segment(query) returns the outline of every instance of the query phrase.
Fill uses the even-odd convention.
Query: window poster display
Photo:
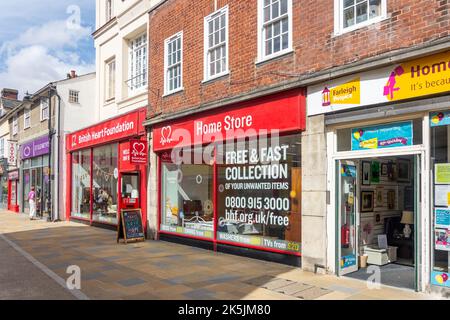
[[[213,180],[213,165],[204,163],[198,164],[194,164],[199,155],[202,160],[203,153],[203,149],[199,148],[192,151],[183,150],[181,160],[179,164],[172,161],[162,163],[162,204],[161,231],[183,234],[198,237],[213,239],[214,235]]]
[[[218,225],[217,240],[291,253],[301,253],[301,138],[299,134],[271,139],[255,139],[245,142],[237,142],[218,152],[218,157],[223,162],[218,169]]]

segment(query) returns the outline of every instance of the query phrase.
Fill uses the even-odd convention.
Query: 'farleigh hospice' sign
[[[450,91],[450,51],[438,54],[368,72],[332,80],[327,83],[323,83],[308,87],[308,99],[307,103],[309,116],[365,106],[425,96]]]

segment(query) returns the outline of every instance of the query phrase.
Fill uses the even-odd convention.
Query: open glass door
[[[358,267],[357,257],[358,251],[358,240],[356,207],[357,167],[355,163],[350,161],[340,161],[338,164],[338,177],[337,181],[338,185],[337,203],[338,223],[338,228],[337,232],[338,238],[338,274],[340,276],[357,271]]]

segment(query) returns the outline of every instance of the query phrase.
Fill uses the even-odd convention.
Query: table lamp
[[[412,231],[410,227],[410,225],[414,225],[414,212],[410,211],[403,211],[402,216],[401,222],[399,223],[405,224],[405,226],[403,232],[405,238],[409,239],[411,235]]]

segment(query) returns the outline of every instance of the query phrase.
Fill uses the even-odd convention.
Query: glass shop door
[[[141,201],[140,196],[140,177],[139,173],[123,173],[121,177],[121,209],[137,209],[141,208],[140,205]]]
[[[355,163],[351,161],[338,161],[337,184],[337,231],[337,250],[338,254],[337,267],[337,273],[340,276],[354,272],[358,270],[358,241],[357,218],[356,206],[357,182],[357,167]]]

